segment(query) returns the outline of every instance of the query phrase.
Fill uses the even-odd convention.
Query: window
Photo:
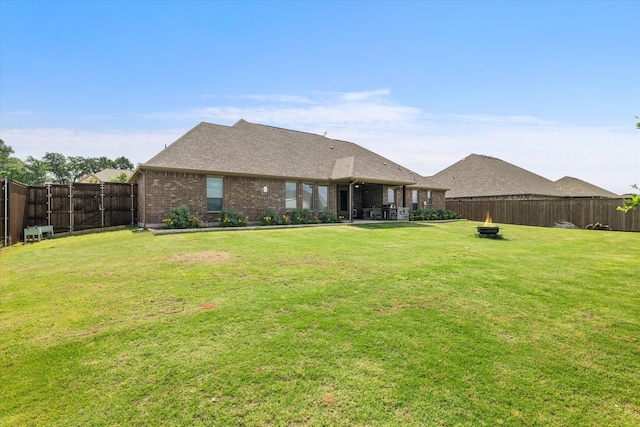
[[[388,188],[388,204],[395,204],[395,189],[391,188]]]
[[[318,185],[318,210],[321,212],[326,212],[328,209],[328,186],[324,185]]]
[[[430,205],[432,204],[432,193],[431,191],[427,191],[427,204]]]
[[[286,191],[286,196],[285,194],[286,200],[285,205],[286,209],[297,209],[297,182],[285,182]]]
[[[308,209],[311,211],[315,210],[314,209],[314,200],[313,195],[314,197],[313,190],[314,186],[313,184],[303,183],[302,187],[303,193],[303,200],[302,207]]]
[[[412,190],[412,208],[413,210],[417,210],[418,208],[418,190]]]
[[[207,211],[220,211],[223,206],[223,178],[219,178],[207,177]]]

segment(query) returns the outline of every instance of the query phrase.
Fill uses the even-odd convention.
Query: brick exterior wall
[[[418,189],[418,209],[445,209],[446,204],[445,199],[445,191],[439,190]],[[413,210],[412,189],[408,187],[405,194],[405,206]],[[399,189],[396,193],[396,199],[398,199],[398,206],[402,206],[402,189]],[[429,203],[428,191],[431,191],[431,203]]]
[[[189,207],[191,214],[210,224],[216,224],[219,219],[219,212],[207,212],[206,181],[207,175],[201,174],[151,171],[142,171],[137,180],[139,194],[138,201],[139,216],[141,225],[161,224],[168,215],[170,210],[183,204]],[[272,178],[260,178],[233,176],[224,176],[223,180],[224,192],[223,207],[235,209],[249,218],[249,222],[259,222],[261,214],[266,208],[276,208],[281,216],[289,211],[285,207],[286,196],[284,183],[292,181]],[[377,184],[367,184],[353,190],[354,208],[358,208],[359,217],[363,207],[381,206],[390,203],[387,188],[396,188],[396,205],[402,207],[402,187],[389,187]],[[328,211],[348,217],[348,212],[337,212],[338,188],[348,189],[348,185],[322,182],[296,181],[298,185],[298,207],[302,207],[303,192],[302,183],[314,183],[314,216],[319,216],[317,185],[327,185],[329,190],[328,199]],[[445,209],[445,191],[432,191],[432,204],[424,206],[422,201],[427,201],[427,190],[419,189],[419,208]],[[405,201],[404,206],[412,208],[412,191],[408,188],[405,193]],[[266,185],[266,192],[262,191]]]
[[[167,217],[170,210],[183,204],[188,206],[192,215],[197,216],[206,221],[206,176],[196,174],[168,172],[144,171],[138,179],[139,191],[139,203],[140,221],[143,225],[152,224],[159,224]]]
[[[167,217],[170,210],[183,204],[189,207],[191,214],[198,217],[207,223],[216,224],[219,219],[219,212],[207,212],[206,181],[207,175],[169,172],[144,171],[137,180],[139,187],[139,205],[140,221],[141,225],[160,224]],[[260,222],[262,212],[267,208],[276,208],[281,215],[287,213],[285,206],[286,195],[285,190],[285,182],[292,182],[280,179],[225,176],[223,180],[223,208],[233,208],[249,218],[249,222]],[[303,182],[314,184],[314,216],[319,215],[317,185],[328,185],[328,211],[336,212],[337,189],[335,184],[305,181]],[[296,181],[298,185],[298,207],[302,206],[302,181]],[[266,193],[262,190],[266,186]]]

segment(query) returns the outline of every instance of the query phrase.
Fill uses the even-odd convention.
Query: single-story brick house
[[[432,185],[429,179],[354,143],[329,138],[325,136],[251,123],[241,120],[231,126],[203,123],[199,124],[137,169],[129,180],[138,184],[139,223],[144,226],[159,225],[173,207],[187,204],[192,214],[209,223],[217,223],[222,208],[234,208],[248,217],[250,222],[259,221],[262,212],[268,208],[276,208],[282,215],[296,208],[307,208],[315,214],[328,211],[349,220],[366,217],[372,208],[393,207],[445,209],[445,189]]]

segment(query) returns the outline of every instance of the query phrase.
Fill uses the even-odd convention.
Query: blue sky
[[[630,184],[640,183],[640,130],[634,129],[640,112],[640,1],[253,1],[32,1],[0,0],[0,138],[14,149],[16,158],[41,157],[48,151],[71,156],[125,156],[135,163],[143,163],[201,121],[231,125],[240,119],[319,134],[355,142],[424,175],[432,175],[472,153],[494,156],[553,180],[569,175],[618,193],[631,192]]]

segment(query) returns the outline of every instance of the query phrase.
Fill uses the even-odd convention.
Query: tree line
[[[121,170],[133,170],[134,166],[127,158],[122,156],[112,160],[105,157],[95,157],[65,156],[59,153],[46,153],[40,160],[29,155],[25,161],[11,156],[14,152],[12,148],[6,144],[0,138],[0,178],[4,178],[17,181],[27,185],[36,186],[41,186],[47,183],[68,185],[77,181],[84,176],[93,173],[109,168]],[[116,177],[115,182],[126,182],[127,174],[124,172]]]

